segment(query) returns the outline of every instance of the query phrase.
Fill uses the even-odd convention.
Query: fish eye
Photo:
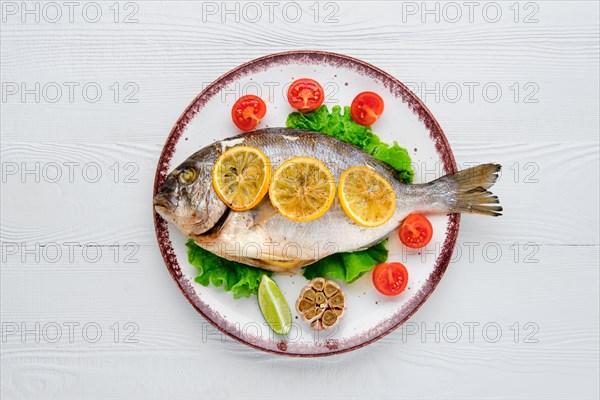
[[[190,184],[194,182],[197,176],[196,170],[195,169],[190,167],[185,168],[179,172],[178,176],[178,180],[181,184],[186,185]]]

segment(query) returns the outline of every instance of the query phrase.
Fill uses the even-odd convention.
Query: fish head
[[[183,233],[189,236],[202,234],[211,229],[219,220],[227,210],[227,206],[217,195],[213,188],[212,181],[212,168],[214,164],[214,157],[208,152],[202,151],[195,154],[171,172],[158,190],[154,198],[154,208],[162,217],[176,225]]]

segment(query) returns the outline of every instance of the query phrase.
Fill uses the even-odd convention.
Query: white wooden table
[[[2,267],[1,272],[1,399],[5,399],[370,398],[599,398],[599,5],[596,1],[472,2],[234,2],[35,2],[5,1],[2,5],[1,44]],[[407,83],[428,105],[444,129],[461,168],[473,162],[495,161],[504,164],[504,174],[496,187],[506,214],[491,225],[485,218],[463,217],[455,258],[436,292],[408,323],[380,341],[352,353],[321,359],[293,359],[257,352],[215,332],[186,301],[165,268],[156,243],[149,204],[156,163],[166,135],[186,105],[207,84],[235,66],[261,55],[293,49],[312,49],[339,52],[373,63]]]

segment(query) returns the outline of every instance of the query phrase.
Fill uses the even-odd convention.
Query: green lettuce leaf
[[[401,147],[395,141],[392,146],[384,143],[379,144],[367,149],[375,158],[388,164],[398,171],[398,175],[405,183],[412,183],[414,176],[414,171],[412,167],[411,160],[407,150]]]
[[[332,279],[338,279],[349,283],[353,282],[377,265],[386,261],[388,256],[388,251],[386,247],[387,239],[365,250],[353,252],[333,254],[320,260],[315,263],[310,265],[305,268],[303,274],[306,279],[312,279],[316,277],[326,277]]]
[[[249,297],[253,294],[257,294],[259,285],[263,275],[271,276],[272,272],[264,270],[222,258],[200,247],[190,238],[186,243],[188,250],[188,262],[198,268],[198,274],[195,279],[196,282],[204,286],[214,285],[216,287],[222,287],[226,291],[231,291],[236,299],[243,297]]]
[[[343,264],[342,255],[338,253],[326,257],[304,268],[303,275],[306,279],[310,280],[317,277],[327,277],[344,281],[346,280],[346,270]]]

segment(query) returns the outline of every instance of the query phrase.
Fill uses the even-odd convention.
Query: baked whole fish
[[[155,209],[162,217],[176,225],[184,234],[194,239],[199,246],[227,259],[270,270],[292,272],[334,253],[357,251],[368,247],[382,240],[395,230],[409,213],[474,213],[493,216],[500,215],[501,208],[498,204],[498,198],[488,191],[498,177],[501,165],[485,164],[445,176],[425,184],[406,184],[399,180],[394,169],[355,146],[325,134],[289,128],[267,128],[218,141],[196,152],[170,173],[154,198]],[[212,169],[218,157],[227,149],[239,145],[258,148],[268,157],[274,170],[285,161],[298,156],[310,156],[323,162],[330,170],[336,182],[344,171],[353,166],[368,166],[388,180],[396,192],[397,204],[394,216],[384,225],[373,228],[362,227],[353,222],[344,212],[336,198],[330,209],[320,218],[310,222],[294,222],[284,217],[274,210],[267,195],[255,208],[241,212],[230,210],[217,195],[212,184]],[[178,175],[186,172],[195,178],[192,182],[180,183]]]

